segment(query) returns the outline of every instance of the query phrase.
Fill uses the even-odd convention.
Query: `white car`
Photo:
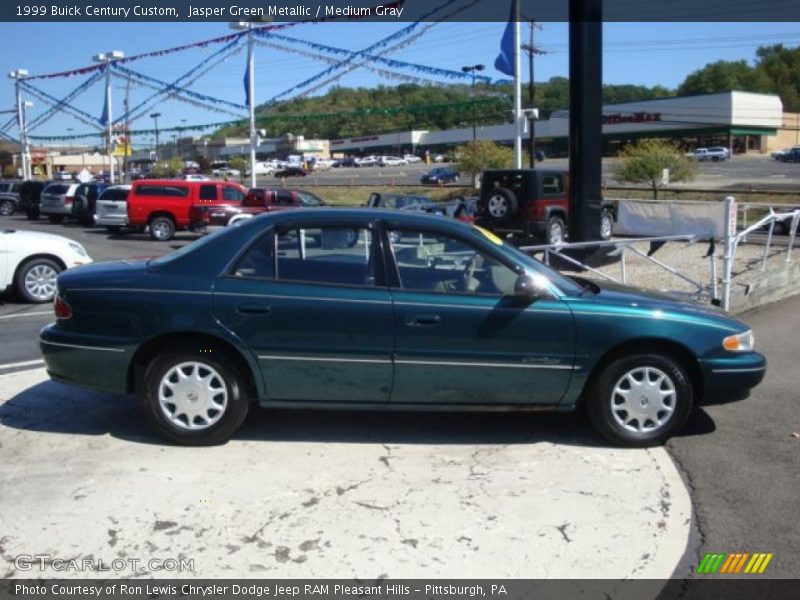
[[[40,303],[52,301],[57,291],[56,279],[59,273],[70,268],[90,263],[92,260],[82,245],[65,237],[48,233],[7,229],[0,229],[0,290],[14,289],[26,302]]]
[[[103,191],[96,201],[95,225],[104,226],[111,232],[118,232],[128,224],[127,205],[127,198],[132,185],[116,185],[107,188]]]
[[[372,166],[378,166],[379,162],[378,158],[374,156],[367,156],[360,158],[356,159],[356,163],[361,167]]]
[[[403,158],[395,156],[381,156],[379,160],[379,166],[404,166],[408,164],[406,160]]]
[[[422,162],[422,158],[413,154],[406,154],[402,157],[407,163],[408,164],[418,163]]]
[[[239,170],[231,168],[219,168],[221,169],[216,169],[212,171],[212,175],[216,177],[240,177],[241,173]]]
[[[255,163],[255,172],[256,176],[264,176],[273,175],[275,171],[274,166],[269,162],[260,161]],[[248,168],[245,172],[245,176],[250,176],[250,171]]]
[[[182,178],[187,181],[209,181],[211,178],[201,174],[193,173],[191,174],[185,174]]]

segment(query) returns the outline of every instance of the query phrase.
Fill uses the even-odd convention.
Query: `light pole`
[[[235,22],[230,25],[231,28],[237,30],[247,30],[248,40],[247,79],[249,122],[250,158],[250,171],[251,187],[256,187],[256,171],[255,167],[256,157],[256,147],[258,143],[257,132],[255,126],[255,101],[254,94],[255,90],[254,35],[252,28],[254,24],[249,22]]]
[[[545,54],[546,52],[539,49],[534,45],[534,33],[536,28],[541,28],[533,18],[528,20],[530,27],[530,40],[528,44],[523,44],[521,48],[528,53],[529,63],[529,86],[530,108],[535,108],[535,93],[534,70],[534,56],[538,54]],[[529,141],[529,167],[534,169],[535,163],[535,119],[531,118],[529,121],[530,132]]]
[[[480,64],[476,64],[462,67],[462,72],[471,74],[472,80],[472,84],[471,84],[473,99],[474,101],[474,92],[476,81],[476,73],[484,70],[486,65]],[[473,103],[473,134],[472,138],[474,142],[476,139],[476,111]]]
[[[8,77],[15,80],[15,88],[17,108],[17,118],[20,135],[21,157],[23,175],[23,179],[31,179],[31,174],[29,152],[23,102],[21,94],[21,81],[29,75],[28,71],[24,69],[17,69],[9,72]]]
[[[156,163],[158,160],[159,133],[158,124],[158,118],[163,114],[159,112],[155,112],[148,115],[154,119],[155,139],[155,157]]]
[[[109,52],[99,53],[92,58],[97,62],[105,63],[106,77],[106,108],[107,130],[108,141],[107,152],[109,161],[110,183],[114,185],[115,181],[112,138],[113,134],[112,129],[113,125],[112,116],[112,101],[111,78],[111,62],[124,58],[124,54],[122,51],[114,50]]]

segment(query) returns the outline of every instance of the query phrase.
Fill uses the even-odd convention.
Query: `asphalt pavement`
[[[679,467],[691,493],[698,532],[697,559],[690,563],[694,568],[687,574],[697,578],[709,578],[692,572],[705,552],[763,552],[775,554],[764,575],[775,578],[797,578],[800,568],[800,537],[798,533],[797,516],[800,497],[800,401],[798,370],[800,318],[800,295],[777,303],[737,316],[753,327],[757,349],[768,357],[768,370],[765,380],[747,399],[705,407],[694,414],[684,435],[674,439],[666,447]]]

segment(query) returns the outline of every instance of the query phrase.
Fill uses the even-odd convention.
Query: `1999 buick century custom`
[[[251,403],[274,407],[514,410],[585,408],[596,429],[614,444],[642,447],[661,443],[681,428],[695,403],[757,386],[766,372],[765,357],[753,351],[753,335],[746,325],[714,309],[682,303],[667,296],[562,276],[481,229],[442,218],[397,211],[309,209],[266,214],[202,239],[167,256],[145,262],[128,261],[88,265],[59,275],[55,309],[57,320],[42,330],[40,343],[51,378],[117,393],[138,393],[153,428],[171,441],[194,446],[226,442],[242,423]]]

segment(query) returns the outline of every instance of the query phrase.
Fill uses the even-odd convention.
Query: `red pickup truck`
[[[129,225],[133,227],[148,226],[151,238],[158,241],[170,240],[178,229],[194,229],[195,224],[191,215],[194,206],[210,207],[228,204],[240,205],[247,193],[245,188],[238,184],[231,182],[203,181],[192,181],[169,179],[153,180],[149,179],[134,181],[128,197],[127,206]]]
[[[326,206],[325,202],[313,193],[304,190],[292,189],[275,189],[251,188],[241,203],[228,202],[211,206],[199,204],[191,207],[190,218],[194,230],[210,231],[222,227],[227,226],[230,219],[237,215],[246,214],[253,216],[264,212],[309,207],[317,207]]]

